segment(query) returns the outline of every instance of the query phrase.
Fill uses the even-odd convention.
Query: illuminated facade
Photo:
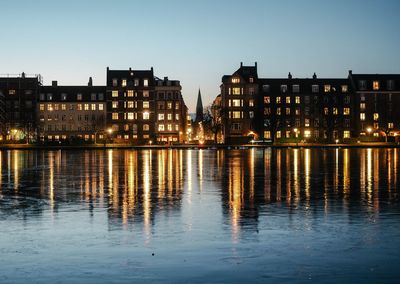
[[[106,87],[102,86],[91,86],[91,79],[88,86],[58,86],[55,80],[51,86],[45,86],[41,88],[37,108],[38,134],[40,141],[64,141],[83,140],[93,142],[99,140],[104,140],[106,135],[105,128],[106,111],[105,96]]]
[[[156,120],[155,130],[157,142],[165,143],[166,142],[171,143],[178,142],[183,143],[186,139],[186,124],[187,108],[183,100],[181,93],[181,86],[179,81],[175,80],[169,80],[167,76],[163,80],[156,78],[155,82],[156,112],[157,117]]]
[[[231,75],[222,76],[220,113],[223,126],[224,143],[245,143],[254,140],[288,142],[299,139],[311,142],[350,142],[352,138],[357,139],[367,136],[385,137],[396,136],[399,130],[400,116],[398,112],[394,111],[395,106],[400,106],[400,93],[397,87],[400,83],[400,75],[355,75],[350,71],[348,78],[317,78],[315,72],[312,78],[301,79],[295,78],[289,73],[287,78],[272,79],[266,78],[258,78],[257,71],[257,65],[251,66],[245,66],[241,64],[240,68]]]

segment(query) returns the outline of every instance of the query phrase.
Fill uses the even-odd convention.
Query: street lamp
[[[370,127],[369,128],[368,126],[367,131],[369,134],[372,132],[372,128]]]

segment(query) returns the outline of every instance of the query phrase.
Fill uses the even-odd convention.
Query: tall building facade
[[[259,78],[257,72],[257,63],[253,66],[245,66],[241,64],[240,68],[231,75],[222,76],[220,112],[223,128],[224,143],[244,143],[254,140],[289,142],[294,138],[312,142],[345,142],[354,139],[361,139],[365,136],[386,137],[393,137],[400,134],[399,113],[395,111],[395,106],[400,106],[399,81],[400,75],[372,75],[354,74],[350,71],[348,78],[318,78],[315,72],[312,78],[294,78],[290,72],[286,78]]]
[[[29,76],[24,73],[20,74],[21,75],[0,77],[0,111],[1,139],[12,140],[14,141],[24,139],[28,142],[36,137],[36,104],[39,91],[41,84],[41,79],[40,75]]]

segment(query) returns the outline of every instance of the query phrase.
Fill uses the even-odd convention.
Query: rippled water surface
[[[399,200],[400,176],[400,149],[250,149],[246,150],[161,150],[0,151],[0,283],[60,283],[83,282],[87,283],[140,282],[217,282],[221,283],[272,282],[397,282],[400,275],[400,204]]]

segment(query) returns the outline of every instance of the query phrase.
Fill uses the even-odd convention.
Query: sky
[[[53,79],[64,85],[87,84],[90,75],[95,85],[105,85],[107,65],[112,69],[149,69],[153,66],[155,75],[181,81],[183,97],[191,112],[195,111],[198,88],[202,89],[203,105],[209,105],[218,93],[222,76],[236,71],[241,63],[252,66],[257,60],[259,77],[286,77],[289,71],[295,77],[311,77],[315,71],[319,77],[347,77],[348,70],[358,73],[400,73],[400,1],[342,0],[329,1],[323,0],[281,0],[277,1],[257,0],[204,0],[134,1],[70,0],[66,1],[28,0],[10,1],[0,0],[0,74],[42,74],[44,84],[50,84]]]

